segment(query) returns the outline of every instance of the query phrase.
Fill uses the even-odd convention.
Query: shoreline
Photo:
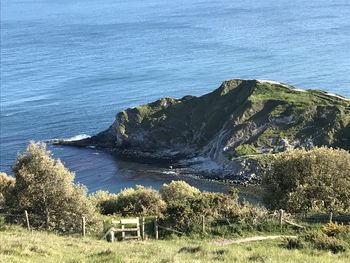
[[[131,164],[142,165],[149,165],[155,168],[154,170],[145,170],[139,169],[146,174],[151,173],[158,176],[175,180],[191,180],[195,187],[200,188],[200,185],[207,190],[200,191],[219,192],[227,193],[230,187],[238,188],[240,192],[239,196],[242,201],[246,199],[254,203],[261,203],[261,195],[258,183],[243,182],[238,180],[223,178],[225,177],[219,175],[218,171],[211,173],[207,171],[203,172],[197,170],[188,165],[180,164],[178,160],[184,160],[177,158],[170,159],[142,158],[137,158],[134,156],[128,155],[124,155],[119,151],[109,149],[100,147],[92,147],[52,143],[47,141],[45,142],[55,147],[60,146],[64,148],[74,148],[84,150],[96,150],[109,156],[113,159],[116,160]],[[107,190],[101,182],[102,188],[99,190]],[[154,182],[162,182],[157,177]],[[218,190],[219,189],[218,185],[222,185],[222,189]],[[157,170],[157,168],[165,169],[163,170]],[[97,190],[92,190],[91,192],[99,191]],[[120,191],[112,191],[117,193]],[[150,178],[152,181],[154,178]],[[99,180],[98,177],[95,179]]]
[[[232,185],[249,186],[254,186],[259,184],[260,180],[258,177],[246,177],[241,174],[235,173],[229,169],[209,158],[192,153],[190,154],[186,154],[174,152],[170,152],[166,154],[162,151],[161,152],[153,151],[153,152],[136,149],[111,148],[98,145],[90,145],[85,142],[92,137],[88,137],[88,138],[81,140],[68,141],[64,139],[45,140],[45,143],[57,146],[65,146],[89,149],[94,149],[102,151],[116,157],[120,160],[142,164],[152,164],[160,167],[174,169],[187,169],[189,173],[198,175],[198,178],[220,182],[223,182]],[[202,168],[203,164],[209,161],[216,168]],[[242,156],[235,159],[250,160],[248,156]]]

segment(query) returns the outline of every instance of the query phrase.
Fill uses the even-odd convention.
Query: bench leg
[[[124,241],[125,237],[125,233],[124,228],[125,228],[124,224],[121,225],[122,233],[122,238]]]
[[[140,227],[138,227],[137,234],[138,239],[142,238],[141,237],[140,232]]]
[[[110,241],[113,242],[114,242],[114,230],[111,230],[110,233],[111,238]]]

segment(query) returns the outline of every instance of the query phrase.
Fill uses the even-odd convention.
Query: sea
[[[17,155],[24,150],[30,140],[41,141],[58,138],[75,139],[94,134],[109,127],[119,111],[164,97],[181,97],[185,95],[202,95],[218,87],[222,81],[233,78],[277,80],[304,89],[320,89],[350,98],[350,0],[292,0],[239,1],[235,0],[102,0],[1,0],[1,81],[0,170],[10,174]],[[122,160],[100,150],[57,146],[47,146],[55,158],[60,158],[67,167],[76,174],[75,181],[85,185],[92,192],[102,189],[117,192],[124,188],[142,185],[158,188],[172,180],[184,180],[203,190],[225,192],[229,188],[225,183],[210,182],[191,175],[182,175],[156,164],[143,164]]]

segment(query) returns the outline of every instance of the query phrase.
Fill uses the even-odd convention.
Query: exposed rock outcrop
[[[339,96],[315,90],[300,90],[288,85],[272,81],[234,79],[223,82],[219,88],[210,93],[199,97],[187,96],[180,99],[164,98],[151,103],[128,109],[117,114],[115,121],[108,129],[92,137],[72,142],[59,141],[55,143],[82,146],[94,146],[110,150],[120,155],[138,160],[148,161],[152,160],[179,163],[195,167],[224,178],[243,179],[256,178],[259,172],[259,166],[252,156],[280,152],[288,149],[301,147],[310,148],[323,145],[350,149],[350,100]]]

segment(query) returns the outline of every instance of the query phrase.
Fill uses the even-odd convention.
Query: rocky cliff
[[[251,179],[255,177],[259,169],[252,156],[275,153],[298,147],[310,148],[323,145],[350,149],[350,100],[342,97],[317,90],[300,90],[288,85],[272,81],[235,79],[223,82],[221,86],[212,92],[199,97],[187,96],[180,99],[164,98],[151,103],[128,109],[117,114],[115,121],[108,129],[94,136],[80,141],[59,143],[81,146],[94,146],[111,150],[121,155],[138,160],[148,160],[165,161],[190,165],[200,170],[207,170],[210,174],[215,170],[217,175],[227,178]]]

